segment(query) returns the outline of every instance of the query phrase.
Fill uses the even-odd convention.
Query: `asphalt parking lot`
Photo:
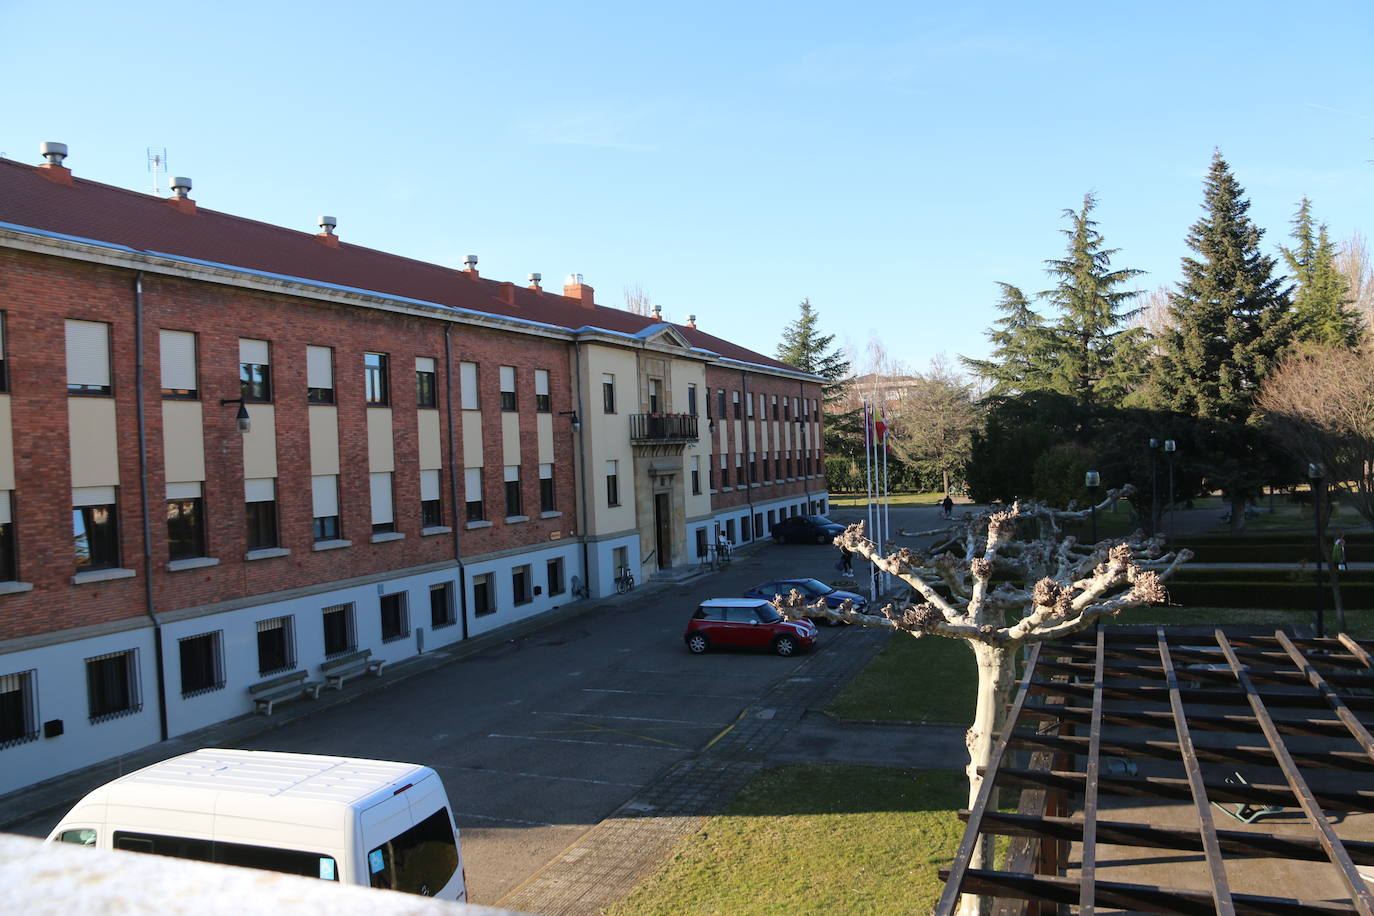
[[[691,609],[705,597],[738,595],[759,581],[786,576],[831,577],[836,553],[832,546],[760,544],[740,553],[730,567],[676,587],[643,587],[626,596],[591,606],[535,632],[487,646],[486,650],[407,676],[399,669],[343,703],[312,711],[260,733],[222,743],[246,748],[398,759],[429,764],[442,774],[460,826],[472,903],[495,903],[565,850],[583,834],[675,766],[725,735],[758,698],[801,671],[812,654],[785,659],[766,653],[715,652],[693,657],[680,638]],[[17,833],[44,835],[66,810],[60,807],[7,827]],[[844,651],[846,629],[821,628],[814,653]],[[167,756],[186,750],[169,746]]]

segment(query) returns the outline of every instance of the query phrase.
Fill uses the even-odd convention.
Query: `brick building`
[[[0,159],[0,793],[253,710],[249,686],[295,671],[318,680],[320,663],[362,650],[392,663],[559,607],[584,585],[592,596],[610,592],[620,568],[642,580],[695,564],[719,532],[738,543],[755,540],[777,517],[824,509],[818,379],[697,329],[594,304],[594,290],[575,276],[557,293],[481,277],[474,258],[460,271],[350,245],[325,216],[314,235],[198,208],[186,179],[173,179],[174,197],[160,198],[79,179],[66,167],[61,144],[45,144],[41,166]]]

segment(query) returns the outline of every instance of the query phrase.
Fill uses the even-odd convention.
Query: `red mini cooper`
[[[684,639],[689,652],[700,654],[712,648],[742,647],[768,649],[784,657],[814,645],[818,629],[808,620],[787,621],[768,600],[753,598],[711,598],[702,603],[687,624]]]

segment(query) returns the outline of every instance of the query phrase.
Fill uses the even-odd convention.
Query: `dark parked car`
[[[834,538],[844,532],[845,526],[834,522],[822,515],[805,515],[792,517],[780,520],[770,528],[770,533],[776,543],[793,542],[827,544],[832,542]]]
[[[864,611],[868,603],[867,599],[858,593],[841,590],[813,578],[796,578],[770,581],[757,586],[743,593],[747,597],[763,598],[771,601],[775,596],[786,595],[795,588],[812,603],[823,598],[829,608],[837,608],[846,600],[853,600],[855,610]],[[842,622],[827,618],[819,618],[829,625],[836,626]]]
[[[788,656],[813,645],[817,634],[816,626],[808,621],[788,621],[766,600],[750,598],[712,598],[701,603],[688,623],[683,637],[687,647],[694,654],[705,653],[708,649],[735,647],[768,649],[781,656]]]

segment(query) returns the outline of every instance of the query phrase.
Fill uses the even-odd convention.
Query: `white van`
[[[47,839],[105,849],[130,850],[281,872],[465,902],[465,876],[457,830],[441,780],[432,768],[414,764],[341,757],[224,749],[201,749],[128,774],[91,792],[66,814]]]

